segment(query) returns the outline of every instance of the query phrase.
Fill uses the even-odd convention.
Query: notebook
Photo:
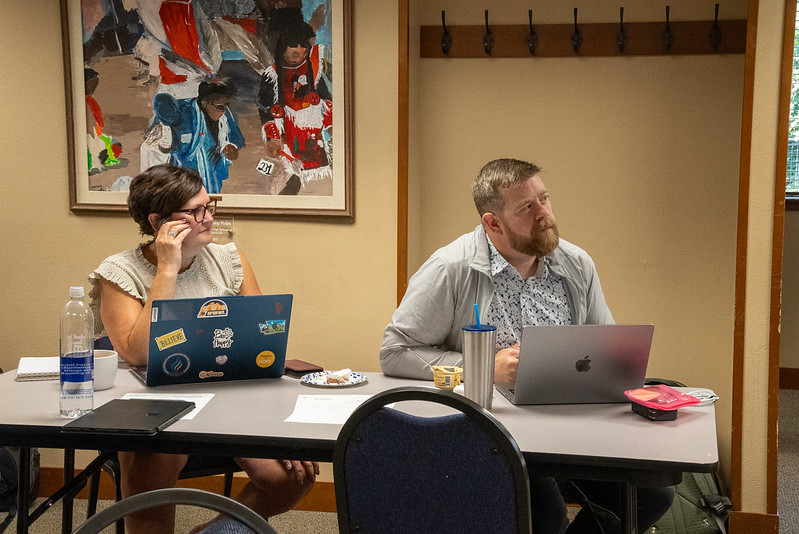
[[[178,400],[146,399],[113,399],[93,411],[78,418],[62,427],[61,433],[98,433],[118,435],[153,435],[170,425],[196,406],[193,402]]]
[[[151,317],[147,366],[130,368],[147,386],[263,378],[278,378],[283,375],[293,298],[291,294],[276,295],[236,296],[153,301]]]
[[[654,329],[654,325],[571,325],[567,326],[532,326],[523,328],[516,384],[497,384],[496,389],[513,403],[519,405],[629,402],[623,391],[642,387],[644,383]]]
[[[15,378],[16,381],[53,380],[59,379],[60,361],[59,356],[53,357],[21,357],[18,366]]]

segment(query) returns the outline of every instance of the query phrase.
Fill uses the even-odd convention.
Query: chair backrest
[[[514,440],[500,422],[480,406],[462,396],[428,387],[398,387],[374,396],[356,409],[342,428],[334,449],[334,480],[340,532],[481,532],[504,533],[530,532],[530,492],[527,471],[523,456]],[[446,405],[460,413],[433,417],[416,416],[385,405],[402,401],[422,401]]]
[[[253,531],[257,534],[276,534],[266,520],[246,506],[227,497],[206,491],[186,488],[169,488],[150,491],[128,497],[102,510],[88,519],[74,531],[74,534],[96,534],[117,521],[131,513],[166,504],[177,504],[198,506],[211,509],[222,513],[238,521]],[[251,532],[242,528],[241,532]]]

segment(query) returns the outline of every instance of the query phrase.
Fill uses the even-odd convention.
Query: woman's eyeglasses
[[[189,213],[193,215],[194,220],[198,223],[202,222],[205,218],[206,212],[210,213],[212,216],[215,214],[217,206],[217,200],[212,200],[209,204],[192,209],[176,210],[175,213]]]

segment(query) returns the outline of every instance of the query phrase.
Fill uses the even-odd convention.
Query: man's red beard
[[[554,219],[549,218],[545,218],[538,221],[532,230],[530,236],[525,236],[508,231],[509,243],[514,250],[523,254],[540,258],[553,252],[558,245],[559,241],[559,233]]]

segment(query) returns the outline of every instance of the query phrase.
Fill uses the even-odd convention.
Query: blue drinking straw
[[[475,319],[477,328],[480,329],[481,327],[479,309],[478,302],[474,304],[475,315]]]

